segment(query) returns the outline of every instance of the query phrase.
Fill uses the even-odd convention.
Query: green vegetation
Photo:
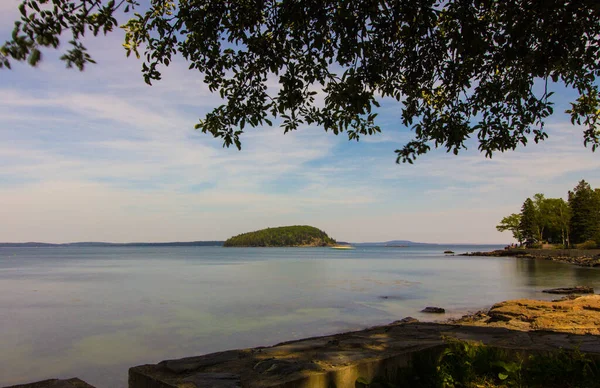
[[[534,194],[533,199],[528,198],[524,201],[520,213],[515,213],[503,218],[496,227],[498,231],[511,231],[514,237],[520,244],[524,244],[529,247],[537,247],[547,242],[565,247],[575,247],[581,249],[589,249],[596,248],[600,242],[600,189],[592,189],[586,181],[582,179],[574,189],[568,193],[568,202],[561,198],[546,198],[542,193]]]
[[[283,247],[306,246],[328,246],[335,245],[336,242],[325,233],[317,228],[310,226],[287,226],[283,227],[270,228],[238,235],[226,240],[224,244],[225,247]]]
[[[572,215],[570,221],[571,236],[574,244],[583,243],[587,241],[591,241],[600,242],[600,189],[593,190],[588,183],[582,180],[569,195],[569,203],[572,209]]]
[[[42,59],[41,49],[64,47],[63,40],[70,44],[61,59],[70,67],[82,69],[93,60],[83,45],[85,34],[105,34],[119,26],[118,14],[138,11],[123,23],[125,52],[143,59],[142,74],[148,84],[161,79],[161,69],[182,56],[199,74],[212,92],[218,93],[224,102],[202,118],[195,128],[223,139],[224,145],[241,147],[240,139],[245,127],[271,126],[273,117],[285,132],[313,125],[335,134],[346,131],[350,140],[379,132],[377,113],[381,101],[399,103],[398,118],[415,132],[415,138],[396,151],[398,162],[409,162],[436,146],[456,154],[465,148],[466,139],[477,139],[480,150],[487,155],[546,139],[544,120],[553,113],[552,90],[554,83],[573,90],[579,95],[567,112],[574,124],[582,125],[584,142],[594,150],[600,145],[600,89],[596,80],[600,73],[600,14],[597,0],[532,1],[416,0],[314,0],[292,1],[266,0],[230,1],[194,0],[155,0],[144,2],[133,0],[22,0],[11,37],[0,49],[0,67],[10,67],[13,61],[28,61],[33,67]],[[275,78],[280,87],[269,87]]]
[[[414,358],[409,368],[401,370],[395,378],[367,381],[359,378],[356,383],[356,387],[369,388],[411,387],[419,388],[484,387],[547,387],[551,388],[580,387],[600,387],[600,363],[595,359],[577,350],[572,351],[560,350],[544,353],[534,353],[527,356],[522,352],[491,347],[478,343],[447,339],[447,347],[438,357],[426,356],[418,356]]]
[[[511,231],[515,239],[521,244],[523,243],[523,235],[521,231],[520,225],[521,221],[521,215],[513,213],[509,216],[503,218],[500,223],[496,227],[497,230],[501,232],[507,231]]]

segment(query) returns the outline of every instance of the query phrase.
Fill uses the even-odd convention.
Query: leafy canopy
[[[512,232],[514,239],[521,243],[523,242],[523,238],[522,233],[520,228],[521,218],[521,214],[512,213],[510,216],[504,217],[496,227],[499,232],[510,231]]]
[[[273,125],[269,118],[280,118],[285,133],[305,125],[316,125],[336,134],[346,131],[350,140],[380,132],[376,118],[380,100],[387,98],[397,99],[402,123],[414,130],[415,138],[397,151],[397,162],[411,162],[434,146],[458,154],[469,137],[477,137],[480,151],[491,157],[494,152],[514,149],[532,138],[536,143],[546,138],[543,120],[553,113],[548,84],[558,82],[577,91],[579,96],[568,111],[572,122],[584,125],[584,144],[595,150],[600,144],[599,120],[600,104],[596,79],[600,72],[600,2],[593,0],[496,1],[492,0],[243,0],[233,1],[193,0],[152,0],[124,24],[126,52],[143,58],[142,74],[148,85],[161,78],[161,70],[179,54],[201,73],[211,91],[218,92],[225,102],[201,119],[195,127],[224,140],[224,146],[241,146],[240,138],[245,126]],[[17,21],[11,38],[0,50],[0,65],[8,68],[13,60],[38,64],[43,46],[57,48],[67,34],[71,45],[62,58],[67,65],[82,69],[92,60],[81,41],[86,33],[105,34],[117,27],[116,13],[141,9],[136,0],[25,0],[20,4],[21,19]],[[276,91],[269,91],[266,84],[275,77],[280,85]],[[316,99],[319,90],[325,100]]]

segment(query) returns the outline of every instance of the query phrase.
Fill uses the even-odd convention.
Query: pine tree
[[[522,207],[521,214],[521,219],[519,227],[521,231],[521,235],[527,246],[530,246],[537,241],[538,232],[538,228],[536,224],[536,218],[537,218],[535,206],[531,198],[527,198]]]
[[[570,226],[572,243],[582,243],[589,240],[597,239],[600,235],[600,193],[597,189],[595,192],[585,180],[581,180],[571,193],[570,190],[568,201],[571,211],[571,217]]]

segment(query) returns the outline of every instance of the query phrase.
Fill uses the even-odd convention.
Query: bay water
[[[447,256],[442,252],[449,249],[458,253],[499,248],[492,246],[439,246],[409,247],[359,247],[354,250],[336,250],[325,248],[129,247],[0,248],[0,387],[50,378],[79,377],[98,388],[123,388],[127,386],[127,368],[136,365],[236,348],[273,345],[278,342],[365,328],[410,316],[423,320],[445,319],[489,307],[496,302],[517,298],[551,299],[552,295],[541,293],[541,289],[580,285],[600,287],[600,270],[547,261],[507,258]],[[439,306],[448,310],[444,316],[433,316],[419,313],[425,306]]]

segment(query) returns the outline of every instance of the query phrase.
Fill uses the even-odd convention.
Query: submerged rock
[[[430,306],[425,308],[420,312],[427,313],[437,313],[435,314],[445,313],[445,309],[440,307],[432,307]]]
[[[556,294],[593,294],[595,290],[591,287],[583,286],[575,286],[577,287],[558,288],[548,289],[541,291],[545,293]]]

